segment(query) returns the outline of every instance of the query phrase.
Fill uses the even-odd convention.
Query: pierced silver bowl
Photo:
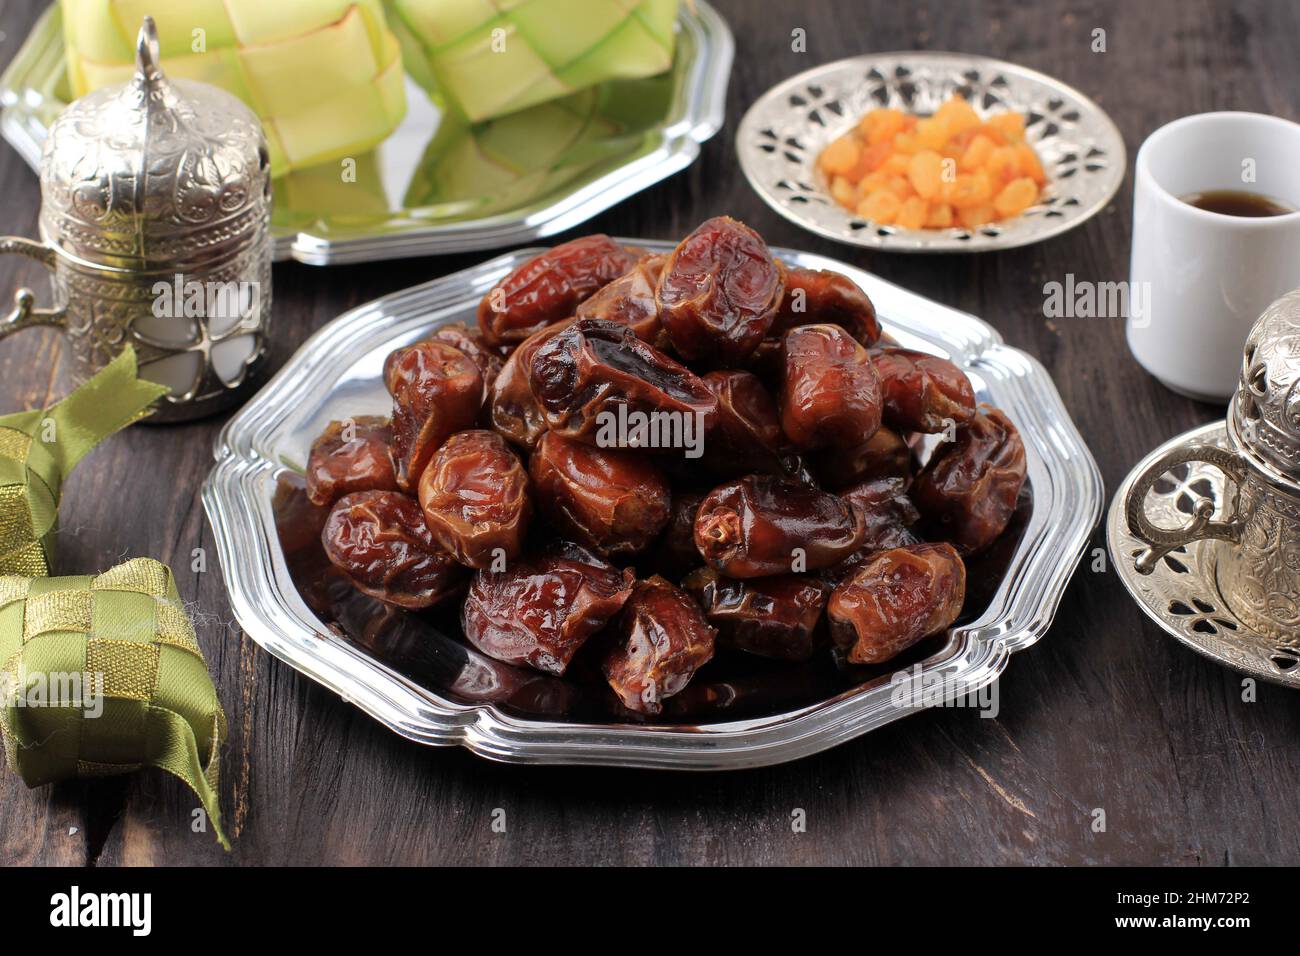
[[[814,233],[850,244],[894,252],[980,252],[1024,246],[1062,233],[1089,219],[1107,205],[1122,183],[1127,155],[1119,130],[1098,105],[1078,91],[1046,75],[999,60],[964,54],[914,51],[863,55],[826,64],[789,78],[760,97],[742,118],[735,140],[741,168],[758,195],[782,216]],[[1015,218],[973,229],[911,230],[869,222],[836,203],[816,162],[827,143],[850,130],[869,109],[887,106],[922,115],[931,113],[954,93],[961,93],[981,115],[1012,111],[1025,115],[1027,139],[1041,157],[1048,179],[1042,201]]]

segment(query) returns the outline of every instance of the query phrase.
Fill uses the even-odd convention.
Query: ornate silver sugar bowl
[[[123,86],[98,90],[69,105],[53,124],[44,147],[41,178],[40,243],[16,237],[0,238],[0,252],[16,252],[34,258],[51,269],[54,308],[37,308],[31,290],[18,290],[13,310],[0,321],[0,339],[26,327],[62,326],[70,342],[73,378],[81,383],[131,343],[137,351],[142,376],[172,388],[150,420],[175,421],[207,415],[239,401],[264,362],[271,301],[270,170],[266,141],[256,115],[234,96],[207,84],[165,78],[160,68],[157,33],[147,16],[138,38],[135,76]]]
[[[1228,449],[1198,443],[1179,447],[1155,461],[1135,482],[1125,504],[1130,531],[1152,547],[1138,560],[1137,570],[1148,574],[1158,559],[1172,550],[1204,537],[1231,542],[1218,559],[1218,588],[1236,616],[1257,633],[1282,642],[1300,639],[1300,289],[1274,302],[1257,320],[1245,345],[1240,380],[1227,414]],[[1198,461],[1214,465],[1226,475],[1229,494],[1219,517],[1215,518],[1216,506],[1206,497],[1195,503],[1189,524],[1177,530],[1155,526],[1145,511],[1148,492],[1162,476],[1179,465]]]

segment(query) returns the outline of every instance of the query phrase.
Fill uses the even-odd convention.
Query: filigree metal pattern
[[[1115,495],[1107,520],[1108,541],[1114,565],[1127,589],[1145,612],[1167,632],[1202,655],[1249,675],[1288,686],[1300,687],[1300,627],[1262,633],[1243,618],[1259,619],[1241,601],[1259,601],[1259,618],[1276,617],[1283,609],[1279,603],[1289,601],[1294,613],[1296,605],[1284,567],[1300,568],[1300,557],[1293,542],[1287,550],[1281,546],[1283,521],[1294,521],[1295,502],[1261,490],[1255,482],[1244,483],[1239,493],[1219,469],[1202,461],[1181,465],[1154,486],[1145,507],[1154,524],[1172,529],[1186,525],[1200,499],[1213,502],[1215,521],[1229,518],[1234,499],[1245,523],[1246,546],[1264,553],[1274,548],[1278,580],[1259,579],[1249,588],[1234,586],[1231,600],[1223,593],[1224,555],[1237,544],[1217,539],[1202,539],[1175,549],[1161,558],[1148,576],[1136,571],[1137,559],[1148,551],[1148,544],[1129,531],[1125,505],[1139,476],[1162,455],[1199,441],[1228,451],[1232,448],[1225,423],[1215,423],[1184,434],[1157,449],[1136,466]]]
[[[100,90],[71,104],[57,120],[45,145],[41,174],[42,198],[41,222],[44,237],[72,255],[94,261],[122,257],[167,265],[182,264],[197,256],[216,260],[233,254],[267,227],[270,209],[269,162],[256,119],[239,101],[198,84],[139,74],[121,90]]]
[[[1230,412],[1238,435],[1248,449],[1292,483],[1300,485],[1300,289],[1283,296],[1266,309],[1254,326],[1244,348],[1240,382]]]
[[[1009,248],[1035,242],[1074,227],[1101,210],[1117,190],[1125,173],[1126,153],[1121,134],[1100,107],[1079,92],[1044,75],[1001,61],[963,54],[902,52],[868,55],[830,63],[787,80],[759,98],[742,120],[735,140],[741,166],[754,189],[778,213],[815,233],[852,244],[893,251],[932,252],[970,252]],[[919,114],[930,114],[954,93],[962,94],[980,114],[1010,111],[1024,114],[1028,140],[1039,153],[1049,178],[1042,201],[1016,218],[974,229],[910,230],[868,222],[833,201],[815,160],[827,143],[850,129],[865,112],[884,105]]]
[[[1295,589],[1300,576],[1300,502],[1257,481],[1243,483],[1238,503],[1238,512],[1242,527],[1238,553],[1220,567],[1219,580],[1241,618],[1266,637],[1286,643],[1300,642],[1300,598]]]

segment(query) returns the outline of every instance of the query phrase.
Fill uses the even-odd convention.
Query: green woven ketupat
[[[167,391],[167,387],[138,379],[135,352],[129,347],[68,397],[50,408],[0,416],[0,573],[36,576],[49,574],[51,567],[59,497],[63,480],[81,459],[103,439],[147,414],[152,403]]]
[[[191,623],[184,611],[170,569],[153,559],[135,558],[96,576],[42,577],[0,576],[0,677],[4,690],[0,722],[8,764],[32,787],[70,778],[126,773],[148,766],[168,771],[189,785],[201,801],[223,846],[230,846],[221,828],[218,795],[219,750],[226,734],[226,722]]]
[[[138,379],[135,353],[130,347],[65,399],[49,409],[0,416],[0,731],[9,765],[31,787],[71,778],[123,773],[151,765],[181,778],[199,797],[223,846],[230,847],[221,829],[217,791],[218,754],[225,735],[225,718],[169,568],[148,558],[134,559],[96,576],[49,577],[61,487],[70,470],[105,437],[146,415],[167,387]]]
[[[671,68],[675,42],[673,28],[679,0],[387,0],[391,24],[401,44],[406,68],[411,77],[474,121],[500,116],[613,79],[652,76]]]

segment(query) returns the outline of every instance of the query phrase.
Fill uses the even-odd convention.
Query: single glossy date
[[[872,362],[880,380],[884,404],[883,419],[890,427],[902,431],[933,433],[944,431],[950,424],[968,421],[974,416],[976,403],[974,392],[968,377],[951,361],[927,353],[899,348],[884,348],[871,351]]]
[[[462,606],[462,627],[467,640],[484,654],[507,663],[528,665],[546,673],[562,675],[581,646],[620,612],[631,593],[635,578],[632,570],[619,571],[595,555],[575,546],[565,546],[552,553],[517,561],[505,572],[478,571]]]
[[[720,360],[731,365],[750,355],[767,334],[782,296],[782,270],[759,235],[747,226],[729,217],[716,217],[701,224],[674,249],[665,264],[657,289],[661,320],[676,352],[687,360]]]
[[[529,260],[496,285],[480,302],[477,315],[480,328],[487,342],[495,346],[521,342],[543,327],[572,316],[580,303],[630,269],[639,257],[607,236],[596,234],[563,243]]]
[[[881,337],[881,328],[872,302],[857,284],[843,274],[832,271],[790,267],[785,274],[785,290],[771,330],[773,336],[778,337],[791,328],[809,324],[832,324],[841,327],[863,346],[870,347]]]
[[[623,275],[606,285],[577,307],[574,317],[604,319],[628,326],[642,341],[660,348],[666,346],[666,336],[663,332],[656,295],[656,288],[667,256],[654,254],[642,257]]]
[[[826,606],[833,641],[846,652],[850,664],[878,664],[889,660],[922,639],[946,630],[959,616],[965,596],[965,567],[955,548],[946,543],[918,545],[878,552],[834,589]]]
[[[309,456],[306,473],[307,498],[314,504],[326,507],[347,493],[368,490],[397,490],[397,482],[395,468],[390,448],[392,434],[389,419],[375,416],[361,416],[354,419],[331,422],[313,444]]]
[[[830,580],[839,581],[854,571],[877,552],[921,543],[921,539],[913,530],[920,520],[919,512],[906,494],[908,482],[898,476],[867,480],[840,493],[842,498],[850,502],[863,517],[865,532],[862,546],[853,554],[828,570],[826,575]]]
[[[617,641],[602,661],[603,674],[625,708],[638,713],[656,715],[662,711],[663,701],[684,689],[696,671],[711,659],[714,652],[715,633],[693,598],[658,575],[637,584],[621,613]]]
[[[625,325],[601,319],[579,319],[539,345],[530,362],[530,384],[551,431],[593,444],[666,451],[681,450],[688,438],[701,439],[712,425],[718,401],[696,374],[641,340]]]
[[[815,577],[791,574],[739,580],[723,576],[711,568],[702,568],[688,575],[682,586],[694,596],[704,610],[707,620],[718,629],[718,645],[776,660],[800,662],[810,660],[825,639],[819,626],[831,586]]]
[[[664,476],[649,457],[638,452],[600,448],[547,432],[542,436],[528,466],[540,510],[561,534],[610,557],[636,554],[651,544],[667,524],[670,513],[670,488]]]
[[[424,471],[419,484],[419,501],[428,527],[439,544],[465,566],[482,569],[516,557],[521,553],[532,513],[528,476],[521,461],[498,434],[484,430],[468,430],[453,435],[440,447]]]
[[[1016,428],[1000,410],[984,405],[971,420],[957,429],[955,441],[940,446],[917,479],[912,491],[912,497],[925,519],[930,536],[951,541],[966,555],[977,553],[992,544],[1005,529],[1015,510],[1018,497],[1027,477],[1027,463],[1023,442]]]
[[[817,453],[812,459],[813,471],[823,486],[832,490],[839,490],[862,482],[883,478],[901,478],[910,483],[911,473],[912,449],[900,434],[883,425],[864,444],[848,449],[831,449]]]
[[[547,428],[544,411],[533,392],[530,380],[530,367],[532,358],[541,345],[572,323],[572,318],[548,326],[530,337],[511,352],[498,375],[489,398],[489,413],[493,429],[518,446],[531,451]]]
[[[721,370],[708,373],[702,377],[703,383],[717,399],[717,413],[713,427],[706,436],[703,452],[704,463],[711,473],[723,477],[733,477],[753,472],[784,474],[788,466],[788,456],[783,455],[784,438],[775,402],[757,375],[743,370]]]
[[[863,516],[866,530],[862,547],[881,550],[919,542],[911,529],[920,519],[919,512],[907,496],[907,482],[896,476],[865,481],[842,492],[841,496],[857,508]]]
[[[821,324],[796,327],[785,334],[783,341],[783,378],[781,396],[781,423],[786,436],[795,446],[806,450],[859,447],[871,437],[881,425],[882,401],[880,382],[866,350],[839,326]]]
[[[428,338],[432,341],[440,341],[457,348],[477,366],[483,379],[485,400],[490,393],[504,363],[504,357],[485,341],[481,333],[476,329],[470,329],[463,323],[454,323],[438,327]]]
[[[477,419],[483,400],[483,378],[477,365],[456,347],[442,341],[425,341],[391,352],[384,365],[384,381],[394,403],[392,420],[393,448],[399,488],[413,492],[426,465],[442,442],[453,433],[472,427]]]
[[[440,547],[427,527],[419,504],[408,496],[396,491],[361,491],[344,496],[334,505],[321,532],[321,543],[330,562],[347,576],[360,591],[383,602],[410,609],[427,608],[461,591],[466,574],[449,553]]]
[[[695,544],[708,564],[730,578],[748,578],[803,571],[812,571],[830,567],[858,550],[865,537],[863,516],[850,502],[794,480],[756,474],[715,488],[699,507],[695,527]]]

